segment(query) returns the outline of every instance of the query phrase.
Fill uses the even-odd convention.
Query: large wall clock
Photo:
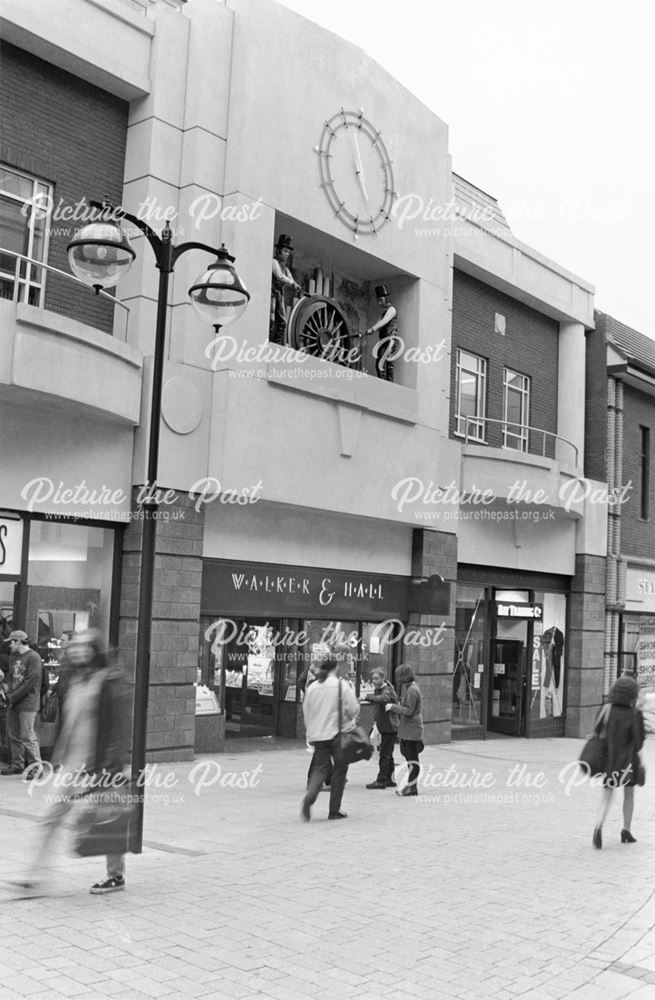
[[[321,184],[337,218],[357,235],[374,235],[390,218],[390,212],[396,195],[391,161],[379,131],[364,116],[363,111],[347,111],[342,109],[324,124],[319,147],[315,147],[319,157]]]

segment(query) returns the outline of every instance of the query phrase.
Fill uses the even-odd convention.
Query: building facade
[[[279,735],[302,738],[301,679],[312,655],[335,644],[360,696],[375,665],[392,673],[401,660],[415,668],[423,694],[427,742],[500,732],[531,735],[585,732],[597,704],[596,655],[602,632],[606,512],[570,492],[584,471],[584,332],[594,324],[591,287],[517,241],[494,202],[451,172],[446,125],[360,50],[270,1],[142,5],[124,0],[72,0],[65,26],[43,4],[32,10],[6,0],[2,27],[14,74],[4,80],[3,115],[21,122],[23,94],[30,110],[3,153],[5,200],[13,214],[2,232],[5,289],[3,370],[2,511],[15,552],[0,578],[4,611],[55,652],[65,631],[97,622],[134,672],[142,525],[139,503],[154,485],[145,483],[145,454],[157,293],[156,267],[144,238],[129,232],[138,259],[118,290],[120,307],[82,291],[39,262],[64,270],[63,249],[82,220],[69,215],[82,199],[109,197],[159,231],[168,219],[176,241],[228,246],[252,297],[240,322],[214,338],[189,307],[186,291],[209,262],[200,250],[180,257],[171,285],[163,390],[148,746],[151,759],[190,758],[196,744],[196,685],[214,689],[221,707],[213,735]],[[276,295],[272,258],[285,241],[296,288]],[[32,95],[52,78],[58,112],[42,123]],[[15,235],[22,204],[52,202],[51,213]],[[422,231],[433,205],[451,207],[456,222]]]
[[[602,474],[607,480],[612,500],[609,511],[606,600],[604,695],[623,670],[630,670],[644,685],[655,682],[655,535],[652,524],[655,489],[651,474],[653,455],[652,437],[655,388],[655,345],[652,340],[610,316],[597,311],[595,330],[588,338],[587,415],[588,461],[591,475]]]

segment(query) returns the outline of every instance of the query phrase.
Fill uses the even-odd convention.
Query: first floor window
[[[43,304],[45,272],[38,264],[46,262],[48,235],[47,224],[52,196],[52,189],[46,182],[0,163],[0,298],[15,299],[39,306]]]
[[[503,442],[503,447],[523,451],[528,451],[528,435],[530,392],[530,379],[526,376],[520,374],[509,369],[504,369]]]
[[[459,349],[457,353],[456,388],[456,433],[477,441],[485,441],[485,420],[487,363],[486,359]]]

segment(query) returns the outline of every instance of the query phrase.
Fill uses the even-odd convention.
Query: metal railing
[[[511,437],[525,440],[526,448],[516,448],[503,442],[500,446],[507,450],[516,451],[520,454],[534,454],[558,460],[558,442],[570,448],[573,454],[573,467],[578,468],[579,450],[575,444],[558,434],[539,428],[496,418],[457,416],[457,433],[462,434],[460,427],[464,422],[464,444],[477,444],[495,447],[499,447],[488,442],[487,425],[500,426],[502,440]],[[533,444],[532,435],[541,435],[541,449]],[[547,442],[552,444],[552,455],[547,455]]]
[[[96,298],[95,292],[80,279],[70,273],[0,246],[0,258],[7,256],[15,258],[15,267],[13,273],[0,266],[0,299],[32,305],[44,309],[45,281],[42,276],[40,280],[32,276],[39,270],[55,274],[77,285]],[[59,315],[63,315],[88,325],[122,341],[126,341],[130,309],[127,305],[105,291],[99,291],[99,297],[123,310],[124,323],[114,323],[113,332],[94,326],[93,322],[89,322],[77,316],[72,308],[70,312],[54,309],[49,310]],[[14,283],[8,295],[5,286]],[[22,263],[26,265],[26,273],[21,273]]]

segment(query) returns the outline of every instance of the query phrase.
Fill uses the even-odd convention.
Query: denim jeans
[[[330,815],[340,810],[346,779],[348,765],[342,761],[340,750],[340,736],[336,735],[331,741],[318,741],[314,743],[314,755],[310,771],[306,797],[307,804],[312,805],[317,798],[324,781],[329,779],[331,775],[329,809]]]
[[[35,730],[36,711],[24,712],[10,706],[7,711],[6,721],[7,733],[11,751],[11,761],[12,767],[22,769],[34,763],[41,763],[40,747]]]
[[[384,732],[380,734],[381,740],[379,750],[379,765],[377,781],[381,783],[387,783],[392,780],[395,768],[395,763],[393,759],[393,751],[397,737],[395,732]]]

